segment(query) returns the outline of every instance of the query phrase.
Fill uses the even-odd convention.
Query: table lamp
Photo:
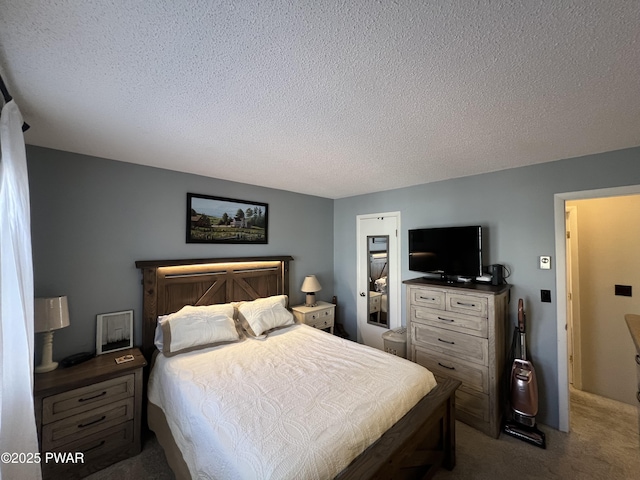
[[[35,368],[35,373],[44,373],[57,369],[58,363],[52,361],[52,353],[53,331],[70,325],[69,318],[67,296],[61,296],[49,298],[35,298],[34,309],[35,332],[38,333],[44,332],[42,356],[41,364]]]
[[[302,292],[306,293],[306,301],[305,306],[310,307],[316,306],[315,296],[315,292],[320,291],[322,287],[319,283],[315,275],[307,275],[304,280],[301,289]]]

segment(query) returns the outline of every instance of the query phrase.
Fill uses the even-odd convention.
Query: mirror
[[[389,324],[388,315],[388,307],[389,301],[387,293],[388,259],[388,255],[389,235],[383,236],[367,236],[368,273],[369,285],[367,296],[368,298],[368,323],[388,328]]]

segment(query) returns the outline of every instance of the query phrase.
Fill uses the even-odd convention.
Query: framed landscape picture
[[[268,244],[268,204],[259,202],[187,193],[187,234],[186,239],[187,243],[219,243],[242,244]]]

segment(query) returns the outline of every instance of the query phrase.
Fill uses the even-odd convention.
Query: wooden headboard
[[[142,271],[143,303],[142,353],[149,361],[154,350],[154,333],[158,316],[175,312],[186,305],[198,306],[249,300],[281,294],[289,295],[289,262],[294,259],[290,256],[273,256],[268,257],[224,258],[183,260],[137,261],[135,266]]]

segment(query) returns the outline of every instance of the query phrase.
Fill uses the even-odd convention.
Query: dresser
[[[297,321],[319,329],[328,329],[331,334],[333,334],[335,315],[335,305],[327,302],[319,301],[315,306],[309,307],[302,305],[292,307],[292,311]]]
[[[407,288],[407,350],[409,359],[426,367],[438,378],[450,377],[463,382],[456,394],[456,418],[494,438],[499,437],[504,409],[504,375],[507,349],[505,334],[508,324],[509,285],[461,284],[450,284],[422,279],[404,281]]]
[[[111,464],[137,454],[141,451],[141,415],[143,387],[143,371],[146,361],[138,349],[131,349],[104,354],[75,366],[36,375],[34,383],[35,410],[39,445],[43,460],[41,464],[44,478],[63,478],[67,480],[84,477]],[[46,452],[74,453],[76,462],[44,461]],[[117,365],[115,358],[131,354],[134,360]]]

